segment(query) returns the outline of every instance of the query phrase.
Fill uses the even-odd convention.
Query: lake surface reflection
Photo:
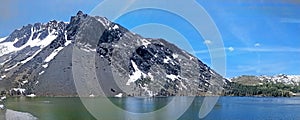
[[[102,98],[83,98],[86,108],[79,98],[49,97],[39,97],[37,98],[9,98],[6,103],[7,108],[10,109],[19,111],[28,112],[42,120],[87,120],[104,119],[102,120],[118,119],[122,120],[127,119],[133,120],[138,119],[171,119],[179,117],[183,120],[195,120],[199,119],[198,114],[204,97],[179,97],[159,97],[151,98],[135,97],[113,98],[109,100]],[[204,119],[207,120],[233,120],[244,119],[242,120],[253,119],[300,119],[300,97],[286,98],[270,98],[248,97],[221,97],[213,109]],[[187,109],[183,109],[186,105],[190,105]]]

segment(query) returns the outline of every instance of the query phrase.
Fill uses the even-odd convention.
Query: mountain
[[[255,76],[245,75],[232,78],[231,79],[232,82],[241,83],[241,84],[250,85],[258,85],[268,83],[272,83],[277,84],[281,83],[287,85],[299,86],[300,84],[300,75],[292,75],[278,74],[280,75],[269,76],[263,75],[259,76]]]
[[[88,80],[98,80],[105,94],[109,96],[121,95],[136,96],[153,96],[192,95],[190,96],[210,94],[211,95],[221,94],[223,87],[228,81],[194,56],[186,52],[174,45],[162,39],[145,38],[137,34],[131,32],[117,23],[111,22],[104,17],[94,16],[90,16],[79,11],[76,16],[72,16],[70,22],[59,22],[54,20],[47,23],[40,23],[30,24],[14,31],[7,37],[0,39],[0,91],[13,95],[27,95],[50,96],[77,96],[77,93],[73,77],[80,77],[79,82],[90,84]],[[96,88],[90,88],[83,94],[90,95],[103,95],[103,93],[99,93]],[[77,64],[91,64],[89,62],[83,63],[81,61],[90,59],[94,60],[93,67],[81,65],[79,68]],[[97,77],[81,77],[86,75],[93,74],[90,69],[94,69]],[[77,51],[75,56],[73,51]],[[77,71],[75,75],[74,71]]]
[[[278,74],[280,75],[270,76],[253,76],[245,75],[237,77],[232,78],[230,82],[223,87],[227,90],[225,90],[224,95],[235,96],[265,96],[282,97],[299,96],[300,90],[300,76],[298,75],[290,75]]]

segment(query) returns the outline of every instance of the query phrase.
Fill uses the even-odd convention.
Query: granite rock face
[[[74,70],[82,73],[84,75],[92,72],[79,67],[74,67],[74,61],[78,61],[82,58],[91,59],[93,63],[93,68],[87,69],[94,69],[96,77],[86,78],[78,82],[86,82],[89,84],[87,80],[95,79],[99,82],[104,93],[109,96],[121,95],[136,96],[162,96],[185,95],[191,96],[208,94],[213,95],[221,94],[223,87],[228,81],[209,67],[203,63],[197,58],[174,45],[162,39],[145,38],[128,30],[120,25],[112,22],[103,17],[95,16],[90,16],[79,11],[76,16],[72,16],[69,23],[53,21],[44,24],[38,23],[32,25],[28,25],[12,33],[7,37],[0,40],[0,76],[0,90],[13,95],[25,95],[34,94],[42,96],[78,96],[74,82]],[[84,94],[91,95],[89,94],[103,95],[103,93],[98,93],[96,88],[91,88]],[[79,50],[78,54],[74,58],[74,50]]]

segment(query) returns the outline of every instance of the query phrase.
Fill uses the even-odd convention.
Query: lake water
[[[119,106],[114,108],[110,107],[109,103],[105,102],[103,98],[86,98],[84,99],[89,110],[86,109],[79,98],[65,98],[61,97],[57,98],[49,97],[44,97],[42,98],[9,98],[6,102],[6,108],[18,111],[28,112],[42,120],[93,120],[97,118],[106,120],[111,119],[139,119],[141,115],[151,112],[149,119],[172,119],[170,118],[182,115],[179,119],[186,120],[199,120],[198,115],[200,107],[202,103],[203,97],[197,97],[193,100],[192,97],[170,97],[146,98],[137,98],[133,97],[121,98],[109,98],[113,105]],[[218,102],[209,114],[203,119],[208,120],[246,120],[275,119],[289,120],[292,119],[300,119],[300,97],[285,98],[247,97],[220,97]],[[177,113],[176,111],[182,108],[184,103],[188,103],[192,99],[193,101],[191,106],[186,110],[183,115]],[[154,112],[152,111],[160,110],[170,103],[169,102],[176,98],[177,102],[172,107],[163,111]],[[128,113],[120,112],[124,110],[130,111]]]

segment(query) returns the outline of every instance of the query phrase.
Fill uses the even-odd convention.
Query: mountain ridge
[[[300,75],[290,75],[280,74],[278,75],[270,76],[262,75],[258,76],[248,75],[244,75],[232,78],[230,82],[225,86],[225,90],[224,95],[231,96],[265,96],[280,97],[284,97],[299,96],[300,90]]]
[[[243,84],[253,85],[257,85],[267,83],[282,83],[286,85],[290,85],[299,86],[300,84],[300,75],[293,75],[280,74],[276,75],[257,75],[259,76],[251,75],[245,75],[234,77],[230,79],[233,82],[237,82]]]
[[[58,22],[54,20],[47,23],[38,23],[31,25],[25,26],[20,29],[15,31],[0,42],[0,54],[1,71],[0,90],[5,91],[12,95],[26,95],[35,94],[39,96],[78,96],[73,78],[74,64],[73,58],[74,50],[81,51],[79,56],[84,57],[90,57],[94,53],[96,62],[95,67],[98,80],[104,88],[105,95],[112,96],[120,94],[132,96],[162,96],[185,95],[190,95],[221,94],[222,86],[226,84],[227,80],[203,63],[197,58],[165,40],[161,39],[144,38],[138,34],[132,33],[127,29],[116,23],[111,22],[104,17],[94,16],[90,16],[80,11],[75,15],[71,17],[70,22]],[[84,93],[87,95],[103,95],[103,93],[99,93],[97,88],[91,88]],[[82,82],[89,82],[92,78],[83,78]],[[86,73],[83,74],[91,74],[86,71],[77,71]],[[115,83],[111,83],[114,79]]]

